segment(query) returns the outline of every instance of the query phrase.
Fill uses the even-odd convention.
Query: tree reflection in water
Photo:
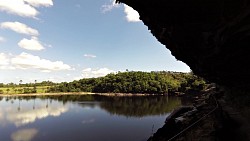
[[[117,141],[128,141],[132,140],[145,141],[154,131],[162,126],[166,118],[172,110],[181,105],[181,99],[176,97],[158,96],[113,96],[91,95],[66,95],[58,96],[38,96],[16,97],[4,97],[0,103],[0,140],[6,141],[12,139],[13,141],[18,140],[31,140],[35,141],[46,140],[58,140],[62,141],[77,140],[98,141],[102,140]],[[12,99],[15,103],[11,103]],[[20,111],[17,110],[19,107]]]
[[[63,95],[59,96],[46,96],[40,97],[38,98],[46,100],[46,106],[44,107],[48,108],[49,102],[55,100],[63,102],[65,104],[68,102],[73,102],[77,103],[81,106],[85,107],[87,106],[91,107],[95,107],[97,103],[99,107],[103,109],[112,114],[118,115],[122,115],[128,117],[140,117],[154,115],[158,115],[165,114],[170,112],[177,107],[181,105],[181,101],[178,97],[158,96],[112,96],[92,95]],[[34,100],[33,107],[35,110],[35,99],[39,97],[34,96],[36,97],[26,97],[18,98],[19,100],[21,99],[25,99],[27,100],[32,99]],[[20,103],[18,109],[20,110]]]
[[[145,96],[143,97],[108,97],[108,100],[101,103],[101,107],[109,112],[109,113],[117,115],[123,115],[129,117],[141,117],[155,115],[162,115],[170,112],[175,108],[179,106],[180,106],[181,102],[178,98],[174,97],[160,96]]]

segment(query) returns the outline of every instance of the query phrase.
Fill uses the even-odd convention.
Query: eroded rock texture
[[[231,87],[248,87],[250,84],[250,0],[117,0],[117,2],[122,2],[132,7],[139,12],[140,18],[156,38],[169,49],[176,58],[188,64],[195,74],[199,75],[213,82]]]

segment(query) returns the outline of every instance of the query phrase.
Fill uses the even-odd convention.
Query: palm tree
[[[36,91],[36,86],[37,80],[35,80],[34,89],[35,93]]]
[[[21,85],[23,81],[21,80],[19,80],[19,85]]]

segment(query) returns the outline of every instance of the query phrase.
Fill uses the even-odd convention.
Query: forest
[[[107,93],[121,93],[144,94],[165,94],[169,95],[176,94],[185,93],[204,90],[207,84],[205,80],[195,75],[191,72],[187,73],[178,72],[162,71],[153,71],[149,72],[135,71],[128,71],[124,72],[112,73],[103,77],[95,78],[86,78],[70,82],[54,83],[49,81],[37,82],[35,79],[34,83],[30,83],[22,84],[22,79],[19,84],[10,83],[6,84],[0,83],[0,93],[44,93],[77,92]]]
[[[173,94],[178,92],[181,93],[185,93],[191,91],[199,91],[205,89],[206,85],[206,81],[203,79],[195,75],[191,72],[189,73],[185,73],[165,71],[161,71],[157,72],[154,71],[150,72],[132,71],[123,72],[113,73],[109,74],[104,77],[94,78],[90,78],[82,79],[77,81],[69,82],[70,83],[64,82],[59,84],[48,89],[48,92],[82,92],[105,93],[125,93],[156,94]]]

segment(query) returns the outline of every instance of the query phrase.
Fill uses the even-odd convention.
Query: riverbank
[[[67,93],[37,93],[21,94],[0,94],[0,97],[14,97],[23,96],[21,97],[26,96],[55,96],[70,95],[96,95],[111,96],[150,96],[163,95],[161,94],[143,94],[135,93],[137,94],[129,93],[99,93],[83,92],[71,92]]]
[[[148,141],[175,141],[204,140],[208,141],[213,140],[219,141],[230,140],[249,141],[250,137],[250,121],[247,117],[242,114],[242,109],[236,108],[225,100],[226,98],[225,91],[220,91],[214,87],[205,91],[198,96],[193,98],[193,106],[189,107],[189,111],[182,108],[175,110],[166,120],[165,125],[161,128],[148,139]]]

